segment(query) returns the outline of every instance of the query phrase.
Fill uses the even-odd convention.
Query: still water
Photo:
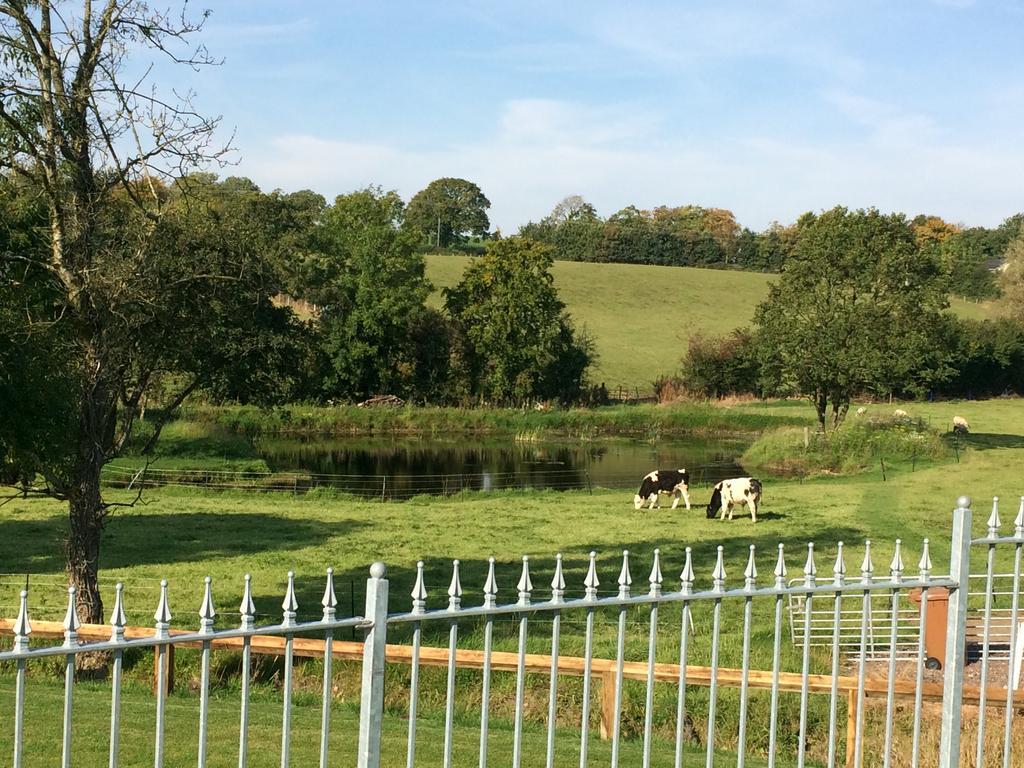
[[[622,439],[587,442],[518,442],[508,439],[364,438],[345,439],[312,437],[300,439],[267,439],[257,444],[256,448],[274,473],[299,472],[307,474],[312,485],[331,486],[361,495],[406,498],[420,494],[450,494],[464,490],[537,489],[637,488],[644,474],[656,468],[688,468],[693,486],[708,484],[743,473],[737,461],[749,443],[732,439],[701,440],[697,438],[660,443]]]

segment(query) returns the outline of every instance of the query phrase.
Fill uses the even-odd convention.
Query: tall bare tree
[[[97,581],[101,532],[107,515],[116,504],[103,499],[99,480],[103,465],[122,450],[130,436],[145,393],[159,373],[176,365],[162,339],[152,337],[158,328],[155,302],[178,281],[198,283],[218,277],[189,269],[179,278],[153,266],[161,247],[153,243],[169,196],[169,182],[223,155],[229,148],[215,143],[219,119],[202,116],[192,105],[192,93],[163,92],[150,81],[156,63],[163,58],[194,69],[216,64],[203,45],[190,42],[206,20],[207,12],[190,19],[184,6],[179,12],[160,11],[139,0],[107,0],[103,3],[13,0],[0,4],[0,165],[10,181],[15,175],[43,201],[47,216],[45,245],[39,249],[2,254],[5,261],[24,263],[23,277],[44,284],[49,300],[22,308],[28,322],[60,335],[66,356],[55,373],[74,381],[75,398],[67,450],[61,460],[49,460],[32,446],[21,446],[44,481],[27,479],[28,490],[57,497],[68,502],[67,571],[77,589],[79,617],[85,621],[102,621],[102,606]],[[168,413],[204,381],[201,373],[193,369],[169,399]]]

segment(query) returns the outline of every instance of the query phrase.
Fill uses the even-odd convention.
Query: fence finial
[[[872,580],[874,566],[871,555],[871,540],[865,540],[865,553],[861,568],[862,581],[869,582]]]
[[[657,596],[661,594],[663,581],[663,576],[660,563],[660,549],[656,548],[654,551],[652,569],[649,577],[650,591],[650,595]]]
[[[169,608],[168,595],[168,583],[166,579],[162,579],[160,583],[161,589],[161,593],[157,609],[154,613],[156,636],[161,638],[165,638],[169,636],[169,629],[172,616]]]
[[[111,633],[111,641],[116,642],[122,642],[124,638],[126,619],[123,603],[123,592],[124,588],[123,583],[118,582],[115,587],[115,600],[111,614],[110,623],[112,628]]]
[[[778,556],[776,566],[774,570],[774,574],[776,581],[776,587],[780,588],[784,587],[787,574],[787,570],[784,553],[784,543],[778,543]]]
[[[65,645],[74,645],[77,635],[77,631],[81,625],[76,609],[76,589],[72,584],[68,588],[68,604],[63,623],[65,634]]]
[[[517,585],[519,599],[518,602],[521,605],[530,605],[530,598],[533,587],[529,572],[529,555],[524,555],[522,559],[522,571],[520,579]]]
[[[956,508],[959,510],[963,510],[970,509],[972,505],[972,498],[968,495],[960,495],[956,500]]]
[[[460,577],[460,561],[457,559],[453,559],[453,575],[447,593],[449,597],[448,611],[458,611],[461,604],[461,597],[463,593]]]
[[[1022,496],[1020,500],[1020,506],[1019,511],[1014,523],[1015,527],[1015,536],[1019,538],[1024,537],[1024,496]]]
[[[246,630],[253,629],[255,622],[255,614],[256,610],[252,596],[251,587],[251,575],[247,573],[244,577],[244,587],[243,596],[239,608],[241,623],[241,629]]]
[[[495,557],[489,557],[488,562],[488,572],[484,587],[484,608],[495,608],[498,589],[495,574]]]
[[[15,638],[14,645],[14,651],[26,650],[28,647],[28,636],[33,632],[30,620],[27,601],[28,593],[27,588],[20,591],[20,601],[19,612],[14,627]]]
[[[755,546],[750,544],[748,562],[744,572],[745,582],[745,588],[749,591],[755,590],[757,573],[755,558]]]
[[[564,602],[563,598],[566,586],[563,573],[563,562],[562,553],[556,554],[556,565],[555,570],[551,584],[552,594],[551,602],[556,603]]]
[[[623,561],[618,580],[620,598],[628,597],[632,580],[629,567],[629,550],[623,550]]]
[[[692,562],[692,551],[691,547],[685,547],[685,561],[683,570],[680,575],[681,587],[681,592],[685,594],[691,593],[695,577]]]
[[[998,512],[998,497],[994,496],[992,504],[992,511],[987,523],[989,538],[998,538],[1001,524]]]
[[[412,614],[421,614],[425,612],[428,594],[425,587],[424,574],[424,562],[421,560],[417,562],[417,577],[411,594],[412,600]]]
[[[333,576],[333,568],[329,567],[326,572],[326,582],[324,594],[321,601],[323,608],[323,621],[328,622],[334,620],[336,615],[336,607],[338,603],[335,590]]]
[[[598,577],[596,563],[596,551],[589,552],[589,568],[584,582],[586,599],[589,600],[596,600],[598,589],[600,583]]]
[[[817,570],[814,558],[814,546],[813,542],[809,542],[807,546],[808,553],[804,568],[805,583],[809,586],[813,586],[815,583],[815,579]]]
[[[713,583],[713,591],[718,592],[724,591],[726,575],[724,564],[724,549],[720,544],[717,548],[717,561],[712,575]]]
[[[294,626],[298,607],[294,585],[294,571],[289,571],[287,575],[288,580],[286,594],[282,603],[283,615],[281,626],[286,627]]]
[[[928,580],[933,566],[930,558],[929,545],[929,539],[925,538],[923,541],[923,549],[921,558],[919,562],[919,566],[920,576],[922,580]]]
[[[901,549],[902,544],[901,539],[896,539],[893,558],[890,564],[890,574],[893,580],[899,582],[902,578],[904,567],[904,563],[902,558]]]
[[[835,563],[833,567],[834,583],[837,585],[843,585],[845,582],[845,578],[847,571],[847,567],[845,563],[844,552],[844,543],[840,540],[837,544],[837,555]]]
[[[208,634],[212,632],[216,613],[213,601],[212,592],[212,579],[207,575],[204,579],[204,595],[199,612],[200,620],[200,633],[204,634]]]

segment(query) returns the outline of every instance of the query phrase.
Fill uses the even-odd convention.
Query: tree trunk
[[[100,494],[100,474],[102,459],[79,465],[74,486],[69,498],[69,530],[66,548],[66,568],[70,583],[76,588],[77,613],[80,620],[86,623],[103,623],[103,607],[98,582],[99,558],[104,511]]]

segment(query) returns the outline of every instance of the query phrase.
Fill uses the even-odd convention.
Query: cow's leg
[[[748,507],[749,505],[752,520],[753,524],[757,522],[757,501],[753,498],[748,499]]]
[[[673,502],[670,509],[675,510],[679,504],[680,498],[680,490],[678,487],[673,490],[672,496],[673,494]]]
[[[648,509],[654,509],[657,502],[659,498],[659,493],[656,491],[649,496],[649,502]]]
[[[688,492],[688,488],[685,486],[681,486],[679,490],[685,503],[685,508],[690,511],[691,507],[690,498]]]

